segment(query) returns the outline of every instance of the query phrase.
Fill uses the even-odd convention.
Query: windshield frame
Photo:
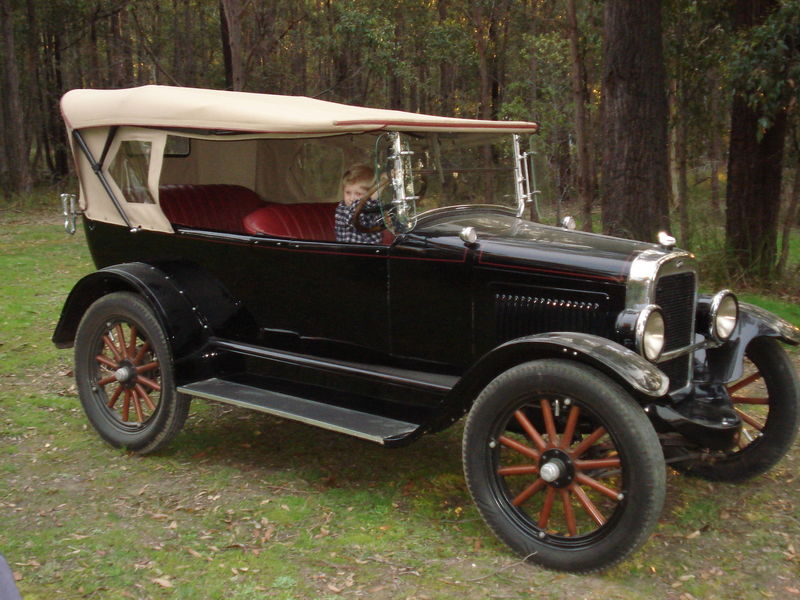
[[[500,141],[506,138],[510,143],[510,160],[507,168],[513,179],[513,194],[515,205],[495,203],[458,203],[430,208],[418,212],[416,203],[423,195],[427,186],[426,177],[437,171],[429,165],[414,166],[414,158],[417,152],[412,149],[411,141],[415,138],[431,136],[433,146],[439,145],[437,134],[417,134],[396,131],[383,133],[383,151],[380,139],[376,141],[375,152],[376,180],[383,179],[386,184],[379,203],[387,228],[396,234],[406,233],[414,229],[421,218],[448,210],[470,208],[499,209],[521,217],[534,195],[535,183],[532,178],[532,169],[529,161],[533,153],[522,149],[521,137],[518,133],[498,134],[496,139]]]

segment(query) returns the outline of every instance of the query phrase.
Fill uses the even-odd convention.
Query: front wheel
[[[734,409],[740,417],[742,424],[737,434],[735,447],[728,451],[704,450],[698,459],[690,462],[680,462],[673,465],[680,471],[709,480],[734,482],[745,480],[768,471],[789,451],[796,436],[800,420],[800,387],[789,356],[775,339],[763,337],[752,340],[746,348],[742,377],[726,386]]]
[[[75,373],[80,398],[86,415],[101,437],[113,446],[126,448],[141,454],[152,452],[163,447],[179,432],[188,414],[190,398],[176,392],[173,376],[172,358],[164,331],[150,308],[140,296],[127,292],[115,292],[98,299],[87,310],[78,327],[75,342]]]
[[[661,514],[665,493],[665,466],[658,438],[644,412],[621,387],[601,373],[578,363],[548,359],[521,364],[501,374],[482,391],[469,414],[464,432],[463,459],[467,485],[486,523],[500,539],[521,555],[548,568],[576,572],[588,572],[607,568],[625,558],[646,540]]]

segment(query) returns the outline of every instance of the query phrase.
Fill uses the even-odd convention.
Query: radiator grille
[[[661,307],[665,322],[665,352],[684,348],[692,343],[694,333],[693,329],[695,298],[695,274],[691,272],[663,276],[657,281],[655,296],[655,302]],[[686,355],[658,364],[659,368],[670,378],[669,391],[685,386],[688,380],[690,355]]]
[[[596,301],[568,299],[551,296],[540,296],[506,293],[497,293],[495,297],[496,331],[499,342],[531,334],[555,331],[568,331],[589,332],[606,337],[610,336],[604,304]]]

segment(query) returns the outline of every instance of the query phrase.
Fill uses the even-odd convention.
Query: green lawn
[[[606,574],[589,576],[558,574],[520,563],[488,530],[471,504],[460,469],[460,427],[423,439],[406,449],[388,450],[350,438],[242,410],[196,401],[185,429],[166,452],[142,458],[109,448],[89,427],[75,395],[70,352],[56,350],[49,340],[67,293],[80,276],[93,270],[81,235],[65,236],[53,201],[52,209],[1,210],[0,236],[0,549],[14,569],[25,600],[135,598],[225,598],[229,600],[331,598],[585,598],[620,599],[655,598],[789,598],[800,590],[800,449],[797,445],[776,470],[742,485],[713,484],[669,474],[667,505],[655,536],[630,559]],[[793,319],[792,306],[775,305]]]

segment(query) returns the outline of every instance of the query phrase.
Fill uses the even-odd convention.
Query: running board
[[[448,393],[459,382],[459,377],[422,371],[345,361],[268,348],[213,337],[210,342],[217,349],[262,360],[346,376],[356,377],[406,388],[412,388],[440,395]]]
[[[385,445],[407,437],[419,429],[419,425],[346,408],[327,404],[291,395],[215,378],[212,378],[178,387],[178,392],[197,397],[221,402],[270,414]]]

